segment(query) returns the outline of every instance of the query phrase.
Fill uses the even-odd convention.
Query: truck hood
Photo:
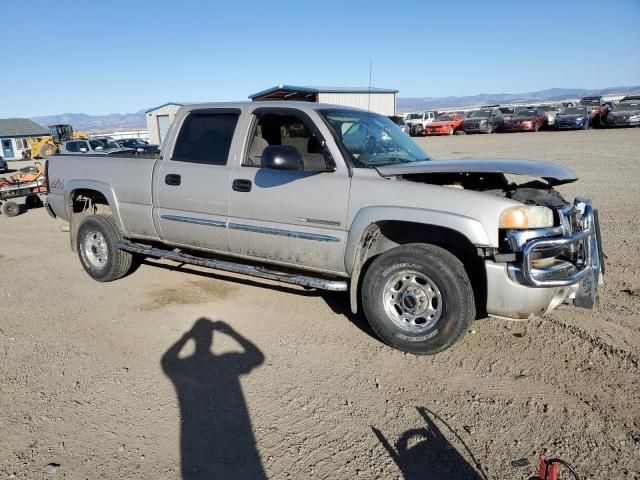
[[[403,175],[438,173],[498,173],[531,176],[544,179],[551,185],[559,185],[573,182],[578,179],[574,173],[565,167],[548,162],[528,160],[504,159],[462,159],[458,160],[432,160],[375,167],[379,174],[385,177]]]

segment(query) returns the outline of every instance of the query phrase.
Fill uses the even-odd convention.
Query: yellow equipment
[[[85,139],[89,136],[82,132],[74,132],[73,127],[67,124],[49,125],[50,135],[36,138],[30,138],[29,141],[31,157],[37,159],[46,159],[47,157],[59,152],[59,148],[64,141],[75,139]]]

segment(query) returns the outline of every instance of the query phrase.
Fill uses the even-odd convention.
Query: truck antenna
[[[370,60],[369,76],[368,95],[368,112],[370,111],[371,97],[372,74],[372,61]]]

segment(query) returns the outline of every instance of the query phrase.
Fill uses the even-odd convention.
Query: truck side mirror
[[[264,149],[261,156],[261,167],[270,169],[281,170],[300,171],[304,169],[304,166],[302,158],[298,150],[294,146],[280,145],[272,145],[274,146],[269,146]]]

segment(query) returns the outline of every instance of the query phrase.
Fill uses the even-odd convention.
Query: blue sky
[[[24,2],[5,0],[0,8],[1,28],[0,117],[45,115],[69,112],[96,114],[133,112],[170,101],[221,101],[246,99],[249,94],[277,84],[360,86],[368,84],[369,62],[373,62],[373,86],[397,88],[400,96],[438,96],[525,92],[555,87],[597,88],[640,84],[640,0],[592,1],[442,1],[337,1],[307,2],[300,0],[215,2],[189,0],[29,1],[29,14]]]

